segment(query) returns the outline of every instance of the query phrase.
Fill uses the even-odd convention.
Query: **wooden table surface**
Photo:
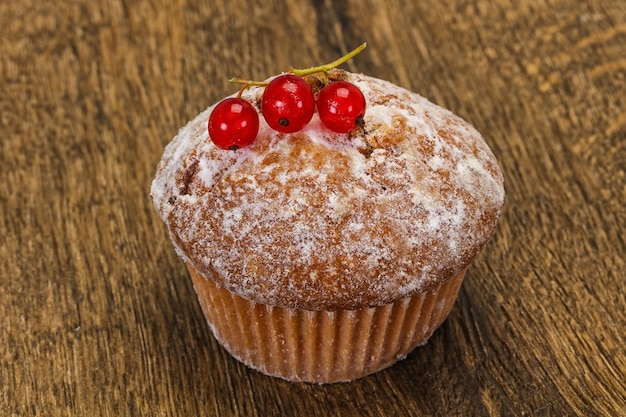
[[[3,0],[0,9],[0,416],[626,416],[626,172],[626,3],[622,0],[493,0],[363,1],[299,0],[246,2],[242,0]],[[343,68],[387,79],[421,94],[467,119],[481,131],[501,163],[506,180],[507,200],[495,238],[470,269],[451,316],[426,345],[390,369],[352,383],[323,386],[291,383],[261,375],[236,362],[216,343],[206,325],[187,274],[152,207],[148,189],[164,146],[189,119],[236,88],[226,80],[233,76],[261,79],[284,70],[329,62],[366,40],[369,47]]]

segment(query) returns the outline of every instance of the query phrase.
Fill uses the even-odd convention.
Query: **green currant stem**
[[[301,77],[312,74],[319,73],[325,73],[330,70],[346,62],[355,56],[363,50],[367,45],[367,43],[360,44],[361,45],[342,57],[328,64],[323,65],[309,68],[305,69],[296,69],[292,67],[289,72],[290,73]]]
[[[367,43],[363,43],[352,51],[338,59],[330,63],[324,65],[302,69],[296,69],[292,67],[287,73],[302,77],[317,73],[323,73],[325,78],[327,72],[331,69],[335,68],[351,59],[362,51],[367,45]],[[270,83],[266,81],[259,81],[247,80],[234,77],[228,80],[232,83],[243,84],[238,93],[237,97],[240,98],[244,91],[253,86],[266,86]]]
[[[238,93],[237,97],[240,98],[244,91],[253,86],[267,86],[270,82],[260,81],[246,80],[234,77],[228,80],[232,83],[243,84]]]

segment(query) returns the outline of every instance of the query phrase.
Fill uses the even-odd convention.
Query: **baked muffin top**
[[[367,103],[364,126],[348,134],[337,134],[323,127],[317,115],[302,131],[287,135],[272,130],[262,119],[257,139],[251,146],[233,151],[216,148],[207,135],[207,121],[213,106],[196,116],[166,147],[151,188],[156,211],[165,222],[179,255],[207,278],[248,299],[272,305],[315,310],[354,309],[381,305],[431,289],[465,269],[493,236],[504,198],[503,178],[495,157],[479,133],[467,122],[422,97],[386,81],[359,74],[342,72],[341,77],[361,88]],[[253,87],[243,93],[243,97],[258,107],[263,88]]]

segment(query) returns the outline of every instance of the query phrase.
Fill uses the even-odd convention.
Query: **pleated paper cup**
[[[464,276],[465,270],[428,292],[404,298],[382,306],[352,310],[314,311],[266,305],[246,299],[204,277],[191,265],[187,263],[202,310],[217,341],[234,357],[248,366],[265,374],[289,380],[316,383],[329,383],[350,381],[373,373],[388,367],[402,359],[417,346],[424,344],[437,328],[443,323],[453,306]]]

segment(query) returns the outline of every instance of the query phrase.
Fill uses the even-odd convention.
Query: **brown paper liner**
[[[383,369],[402,359],[417,346],[425,343],[432,334],[445,320],[453,306],[465,273],[463,271],[430,292],[404,298],[386,305],[355,310],[313,311],[264,305],[244,298],[201,276],[192,266],[187,264],[200,304],[210,327],[218,342],[234,357],[248,366],[265,374],[293,381],[302,381],[316,383],[328,383],[354,380]]]

